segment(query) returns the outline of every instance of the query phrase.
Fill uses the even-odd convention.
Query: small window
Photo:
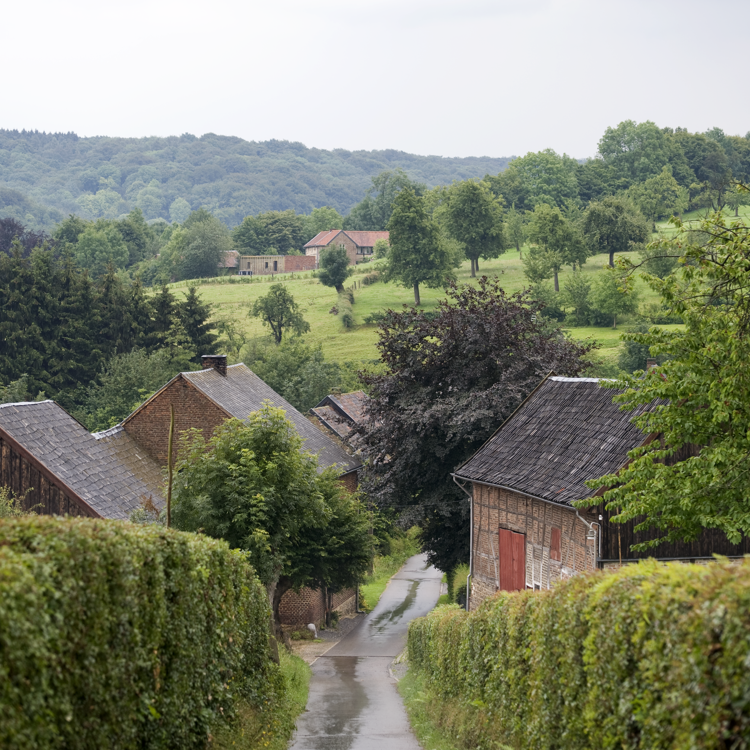
[[[557,527],[552,527],[551,531],[550,546],[550,559],[560,562],[561,560],[561,529]]]
[[[265,268],[267,269],[269,266],[268,262],[265,262]]]

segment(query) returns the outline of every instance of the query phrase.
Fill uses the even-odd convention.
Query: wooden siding
[[[0,432],[0,485],[8,488],[17,496],[23,498],[22,504],[25,510],[31,510],[42,515],[64,515],[94,517],[100,516],[60,481],[5,435]]]

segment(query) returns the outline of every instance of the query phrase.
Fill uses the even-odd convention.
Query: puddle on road
[[[333,664],[342,689],[328,693],[325,700],[324,724],[321,728],[322,732],[312,736],[305,737],[305,747],[317,750],[350,750],[359,734],[360,717],[369,703],[365,689],[356,674],[358,662],[361,660],[357,657],[337,657],[330,660]]]
[[[399,606],[392,610],[386,610],[380,614],[369,623],[369,628],[378,630],[380,633],[390,623],[400,619],[411,606],[414,602],[416,598],[419,581],[411,581],[409,590],[406,596]]]

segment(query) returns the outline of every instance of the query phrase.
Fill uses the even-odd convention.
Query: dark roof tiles
[[[274,406],[284,410],[288,419],[292,422],[298,433],[304,440],[304,449],[319,455],[319,465],[324,468],[335,465],[339,467],[342,474],[355,470],[361,465],[361,461],[352,456],[302,414],[280,396],[244,364],[237,364],[228,367],[226,377],[212,369],[181,373],[187,380],[232,416],[244,420],[252,413],[260,409],[264,401],[268,401]]]
[[[538,388],[481,448],[455,472],[459,477],[479,482],[506,487],[543,499],[566,504],[594,494],[583,482],[619,470],[627,460],[628,451],[641,444],[646,436],[632,422],[633,417],[656,406],[641,407],[634,412],[623,412],[611,399],[620,392],[600,386],[600,379],[549,377]]]
[[[141,505],[142,500],[150,497],[158,508],[164,503],[161,493],[162,479],[158,465],[142,452],[122,428],[118,427],[93,435],[58,405],[52,401],[1,405],[0,410],[0,428],[64,483],[104,518],[127,519],[132,511]]]

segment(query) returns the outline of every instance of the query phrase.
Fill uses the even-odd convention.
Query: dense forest
[[[86,219],[116,218],[138,207],[147,220],[162,219],[181,223],[193,209],[206,208],[230,228],[240,223],[245,216],[273,210],[289,210],[308,215],[315,207],[330,206],[345,215],[361,198],[372,177],[385,170],[403,169],[412,180],[431,186],[500,172],[509,162],[509,158],[449,158],[413,155],[398,151],[327,151],[285,141],[249,142],[239,138],[214,135],[141,138],[80,137],[73,133],[48,133],[0,130],[0,216],[11,216],[34,228],[48,230],[70,213]]]

